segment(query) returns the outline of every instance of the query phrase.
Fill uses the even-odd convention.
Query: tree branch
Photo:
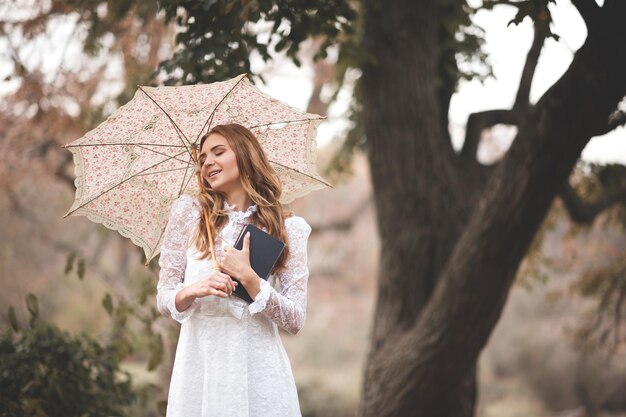
[[[469,116],[466,128],[465,140],[461,152],[461,156],[468,158],[475,158],[481,135],[484,130],[492,127],[497,124],[502,124],[517,125],[518,121],[517,115],[511,110],[489,110],[484,112],[474,113]]]
[[[594,202],[587,202],[583,201],[574,188],[567,181],[559,193],[559,195],[572,221],[582,224],[591,224],[598,214],[615,204],[619,202],[626,202],[626,187],[617,190],[606,194]]]
[[[547,18],[538,18],[534,22],[534,38],[530,49],[527,55],[514,105],[513,107],[514,111],[526,108],[529,104],[529,95],[534,75],[543,45],[549,31],[549,22]]]
[[[612,131],[621,126],[626,125],[626,112],[618,110],[609,117],[609,121],[604,129],[599,130],[596,136],[600,136],[608,133]]]
[[[597,3],[593,0],[571,0],[573,5],[574,5],[583,19],[589,31],[595,25],[599,18],[600,8]]]
[[[548,19],[538,19],[534,23],[534,37],[532,45],[527,55],[515,101],[512,110],[493,110],[472,114],[468,119],[464,144],[460,154],[464,157],[475,158],[481,135],[484,130],[500,123],[504,124],[517,125],[521,111],[527,108],[529,104],[529,95],[534,75],[542,48],[548,33],[549,23]]]

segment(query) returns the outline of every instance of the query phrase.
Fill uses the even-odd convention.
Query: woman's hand
[[[175,306],[178,311],[184,311],[189,308],[195,299],[211,295],[217,296],[223,298],[227,297],[234,291],[235,287],[238,283],[232,280],[229,275],[223,273],[218,271],[212,271],[206,278],[184,288],[176,294],[175,301]]]
[[[256,275],[252,269],[250,263],[250,253],[249,249],[250,241],[250,234],[248,231],[244,237],[242,250],[238,250],[232,247],[225,247],[221,260],[220,266],[221,270],[231,276],[235,277],[245,285],[245,279],[253,274]]]
[[[221,260],[221,270],[236,278],[244,287],[253,300],[260,291],[260,285],[261,279],[252,268],[250,264],[250,234],[248,231],[244,237],[242,251],[231,247],[226,247]]]
[[[236,282],[232,280],[230,276],[219,271],[212,271],[207,277],[187,287],[188,294],[196,298],[212,295],[224,298],[227,297],[235,290]]]

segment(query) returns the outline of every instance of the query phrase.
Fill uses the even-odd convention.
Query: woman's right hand
[[[230,276],[219,271],[213,271],[205,278],[184,288],[176,294],[175,301],[175,306],[178,311],[185,311],[192,304],[195,299],[211,295],[223,298],[227,297],[234,291],[235,287],[238,283],[230,278]]]
[[[230,276],[220,271],[212,271],[207,277],[187,287],[189,294],[195,298],[199,298],[211,295],[217,296],[223,298],[230,296],[235,289],[235,286],[239,284],[236,281],[232,280]]]

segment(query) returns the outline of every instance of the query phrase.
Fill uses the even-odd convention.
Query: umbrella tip
[[[63,218],[66,218],[72,215],[76,210],[70,209],[64,216],[63,214]]]

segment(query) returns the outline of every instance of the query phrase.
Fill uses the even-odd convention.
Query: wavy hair
[[[284,209],[279,201],[282,191],[282,187],[279,177],[270,164],[256,136],[248,128],[235,123],[215,126],[200,139],[200,150],[208,136],[216,132],[224,137],[235,154],[241,182],[245,191],[253,202],[257,205],[257,210],[249,217],[255,225],[265,228],[269,234],[286,243],[287,235],[284,223],[286,217],[290,217],[293,213]],[[218,233],[228,221],[228,214],[222,207],[227,195],[223,193],[212,189],[206,179],[202,178],[202,189],[198,196],[202,208],[207,210],[214,242]],[[200,253],[200,259],[207,259],[210,255],[207,228],[203,215],[201,215],[194,237],[196,246]],[[276,263],[272,272],[284,269],[289,252],[289,247],[287,246]]]

